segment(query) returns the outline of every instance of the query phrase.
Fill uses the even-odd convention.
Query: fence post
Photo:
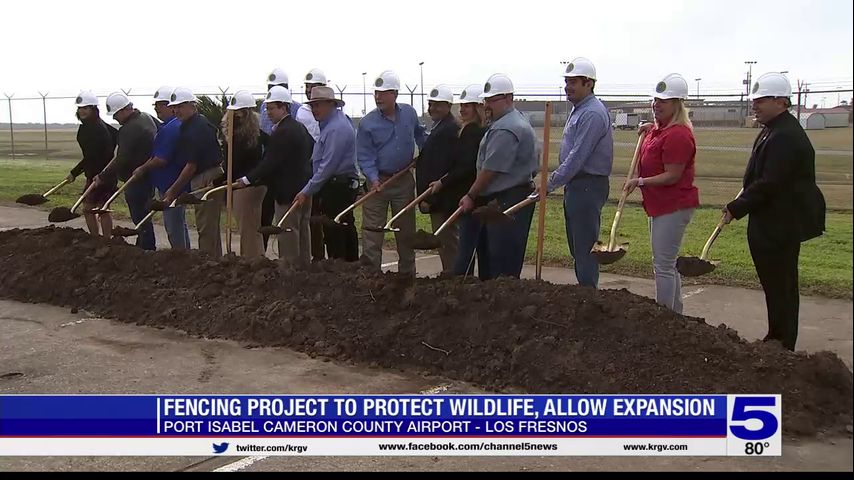
[[[408,84],[405,85],[408,90],[409,90],[410,94],[410,106],[411,104],[414,108],[414,93],[418,86],[417,83],[411,90]]]
[[[338,91],[342,101],[343,100],[344,100],[343,94],[347,87],[347,85],[344,85],[344,87],[338,87],[340,86],[336,84],[335,86]],[[310,100],[310,98],[306,98],[306,102],[308,100]]]
[[[44,134],[44,145],[45,159],[47,160],[49,159],[48,140],[48,131],[46,115],[46,98],[49,92],[43,94],[39,90],[38,94],[42,97],[43,103],[43,112]]]
[[[4,92],[4,96],[6,97],[8,102],[9,120],[10,135],[11,147],[11,154],[12,160],[15,160],[15,147],[13,121],[11,102],[11,100],[14,95],[14,93],[10,95]]]

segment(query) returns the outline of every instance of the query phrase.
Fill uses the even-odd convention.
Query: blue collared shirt
[[[571,112],[565,127],[559,154],[560,166],[550,175],[547,188],[549,192],[566,184],[581,172],[591,175],[607,176],[611,173],[613,161],[613,136],[609,114],[604,104],[591,93],[578,103]]]
[[[268,117],[266,103],[261,103],[260,110],[260,129],[269,135],[272,133],[274,124]],[[299,121],[297,113],[302,105],[298,102],[294,101],[290,104],[289,110],[289,114]]]
[[[313,149],[312,160],[313,176],[301,192],[312,196],[317,193],[329,179],[335,176],[357,177],[356,166],[356,134],[351,122],[343,112],[336,109],[328,118],[320,123],[320,136]]]
[[[152,155],[166,162],[166,164],[162,167],[151,170],[151,179],[153,184],[159,191],[164,192],[170,188],[178,177],[184,165],[180,164],[175,161],[175,151],[180,134],[181,121],[175,117],[173,117],[161,124],[155,136]]]
[[[361,120],[357,134],[357,152],[358,164],[369,182],[376,183],[381,175],[391,175],[403,169],[413,161],[415,144],[422,148],[427,137],[426,131],[413,107],[405,104],[395,104],[396,115],[393,121],[387,117],[378,109],[373,110]]]

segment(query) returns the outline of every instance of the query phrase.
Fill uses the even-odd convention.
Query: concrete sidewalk
[[[767,333],[767,321],[763,291],[714,285],[693,285],[683,288],[684,314],[705,318],[707,323],[717,326],[724,323],[738,331],[744,339],[753,340],[761,338]],[[835,351],[851,368],[854,346],[852,339],[852,302],[847,300],[830,299],[819,297],[801,296],[800,331],[797,348],[812,352],[826,350]],[[0,230],[12,228],[37,228],[48,225],[46,211],[31,207],[0,205]],[[626,289],[633,293],[649,297],[654,297],[654,283],[652,279],[602,274],[600,281],[600,289]],[[418,276],[435,276],[441,271],[441,263],[437,254],[419,253],[416,260]],[[575,284],[576,280],[571,269],[563,268],[543,267],[543,280],[559,284]],[[386,250],[383,256],[383,270],[396,271],[397,252]],[[166,233],[161,224],[154,224],[158,248],[168,248]],[[86,228],[82,217],[61,225],[71,227]],[[534,278],[534,266],[526,265],[522,273],[523,278]],[[196,232],[191,229],[191,242],[195,249],[197,243]],[[232,239],[233,250],[238,250],[239,240],[236,234]],[[275,258],[272,248],[272,242],[267,256]],[[126,221],[117,223],[129,225]]]

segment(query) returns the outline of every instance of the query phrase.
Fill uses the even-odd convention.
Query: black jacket
[[[82,122],[78,129],[76,138],[83,155],[81,161],[69,172],[76,177],[83,173],[87,179],[91,179],[100,173],[103,169],[113,158],[117,139],[117,130],[103,121],[100,117]]]
[[[253,147],[235,142],[232,153],[233,157],[233,179],[239,179],[247,175],[260,164],[263,157],[263,153],[269,139],[269,135],[259,129],[258,134],[257,144]],[[214,183],[220,185],[226,183],[227,173],[227,142],[224,146],[222,168],[225,173],[218,178]]]
[[[459,127],[453,115],[449,115],[433,127],[423,146],[416,160],[416,188],[419,195],[429,188],[429,184],[439,179],[451,171],[455,163],[458,152],[459,136]],[[434,212],[445,211],[452,211],[457,207],[452,198],[453,193],[444,187],[439,193],[430,196],[425,200],[430,206],[430,211]],[[443,179],[443,188],[445,184]]]
[[[458,206],[460,200],[470,189],[476,178],[477,173],[476,162],[480,143],[487,129],[471,123],[465,126],[460,133],[454,147],[450,169],[446,178],[442,181],[443,187],[437,194],[427,197],[426,201],[432,206],[434,211],[453,212]],[[437,201],[435,197],[439,197]]]
[[[806,134],[796,118],[788,112],[784,112],[769,122],[756,138],[743,181],[744,192],[726,206],[736,219],[749,215],[748,242],[759,248],[775,248],[783,245],[802,242],[821,235],[825,228],[825,200],[815,181],[815,152]]]
[[[295,120],[292,116],[288,115],[277,125],[267,141],[264,157],[259,164],[246,175],[252,185],[262,184],[271,186],[275,192],[276,202],[280,204],[287,204],[292,202],[294,198],[310,179],[312,174],[311,157],[314,144],[314,140],[303,125]]]

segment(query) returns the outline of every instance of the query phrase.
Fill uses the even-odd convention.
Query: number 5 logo
[[[779,428],[779,424],[778,420],[774,414],[766,409],[760,407],[776,407],[776,397],[736,397],[733,406],[732,414],[730,421],[744,422],[750,420],[757,420],[761,422],[762,426],[756,430],[749,429],[742,425],[732,425],[729,427],[732,434],[743,440],[760,440],[768,438],[775,434]]]

